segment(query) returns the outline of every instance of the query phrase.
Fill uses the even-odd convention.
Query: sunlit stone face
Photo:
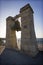
[[[15,18],[10,16],[6,19],[7,23],[7,25],[6,29],[7,27],[6,32],[6,40],[7,44],[6,42],[7,45],[5,46],[13,48],[17,48],[17,44],[16,35],[16,31],[20,31],[21,29],[19,21],[14,19]]]

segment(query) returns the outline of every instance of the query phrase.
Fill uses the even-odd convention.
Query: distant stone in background
[[[37,38],[37,43],[39,51],[43,51],[43,38]]]
[[[3,42],[1,38],[0,39],[0,44],[1,46]]]
[[[36,40],[34,27],[33,14],[34,13],[33,10],[29,4],[27,4],[27,5],[23,7],[20,9],[21,19],[21,50],[27,53],[28,54],[33,55],[31,56],[35,56],[38,52],[38,49]]]

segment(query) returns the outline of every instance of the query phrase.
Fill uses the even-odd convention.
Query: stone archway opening
[[[33,18],[33,14],[34,12],[31,6],[29,5],[31,4],[28,4],[26,5],[20,9],[20,14],[16,15],[15,17],[11,17],[11,16],[7,18],[6,22],[7,20],[7,31],[6,36],[7,34],[6,39],[7,39],[6,42],[7,40],[7,45],[5,46],[13,48],[17,48],[17,43],[16,38],[17,32],[16,31],[21,31],[21,48],[22,51],[27,53],[28,54],[33,55],[31,56],[35,56],[38,52],[37,43],[35,33],[34,27],[34,23],[32,22],[34,22]],[[19,18],[20,17],[21,17],[21,21],[20,25],[19,24],[18,22]],[[20,30],[20,26],[21,25],[21,30]],[[19,39],[19,35],[18,33],[18,37]],[[12,25],[13,25],[13,26],[12,27]],[[12,28],[12,29],[11,30],[11,28]]]

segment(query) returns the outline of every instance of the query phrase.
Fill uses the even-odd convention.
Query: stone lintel
[[[28,4],[26,5],[20,9],[20,13],[24,11],[29,8],[30,8],[30,9],[32,12],[33,14],[34,12],[31,6],[29,5],[31,4]]]
[[[14,19],[16,19],[22,16],[20,15],[22,14],[16,14],[18,15],[14,16]]]
[[[15,16],[14,17],[10,16],[6,18],[6,21],[9,21],[11,18],[11,20],[15,20],[20,17],[21,17],[21,14],[19,14]]]

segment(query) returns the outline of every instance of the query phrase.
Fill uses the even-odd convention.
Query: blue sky
[[[6,37],[6,18],[9,16],[14,16],[18,14],[19,14],[20,8],[29,3],[33,9],[34,11],[34,21],[35,33],[37,38],[43,38],[43,17],[42,19],[43,15],[43,0],[0,0],[0,37]],[[19,35],[19,38],[21,34],[20,33],[22,32],[19,32],[16,34]]]

